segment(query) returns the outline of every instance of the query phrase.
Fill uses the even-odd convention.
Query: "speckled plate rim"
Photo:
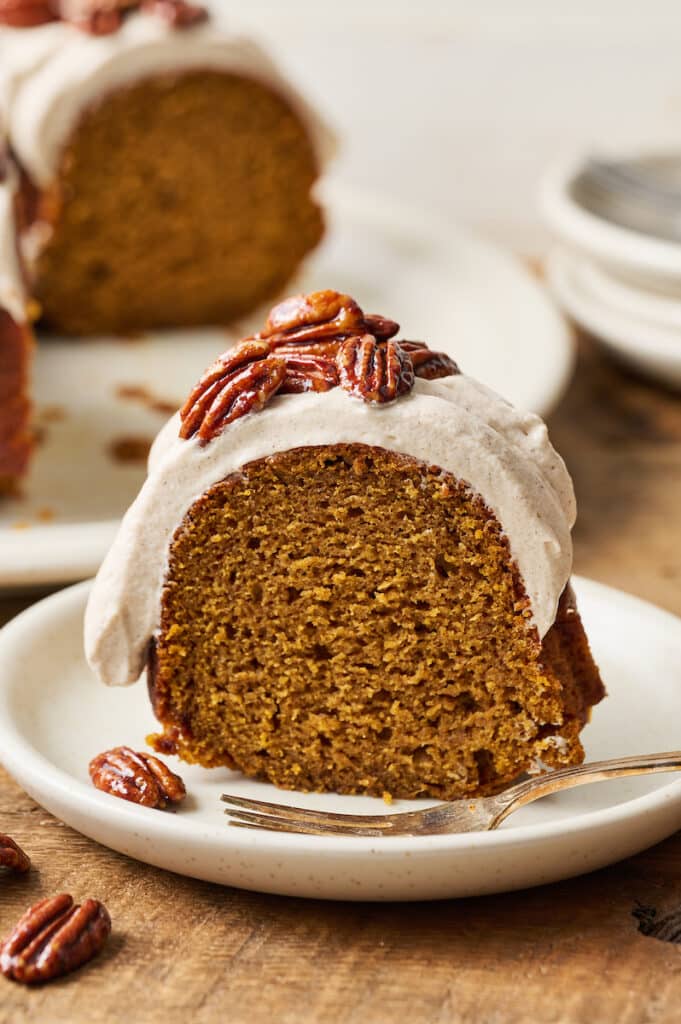
[[[504,828],[498,832],[424,837],[398,837],[381,840],[268,834],[230,828],[218,807],[215,827],[197,823],[186,817],[150,811],[101,794],[45,757],[23,734],[12,714],[11,692],[25,667],[32,646],[46,629],[56,626],[78,634],[90,583],[86,582],[52,595],[22,613],[0,631],[0,761],[23,788],[40,804],[82,833],[114,849],[163,868],[218,883],[283,894],[336,899],[415,899],[465,896],[536,885],[595,869],[650,846],[681,827],[681,778],[661,783],[643,796],[563,820]],[[642,622],[654,620],[681,652],[681,620],[645,602],[592,581],[576,579],[577,595]],[[58,685],[60,666],[58,658],[53,665],[54,678],[42,681],[46,688]],[[295,794],[282,794],[282,800],[295,801]],[[405,863],[413,880],[406,884]]]

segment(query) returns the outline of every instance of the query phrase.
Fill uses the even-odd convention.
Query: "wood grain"
[[[259,895],[192,881],[131,861],[78,835],[41,810],[0,771],[0,828],[15,837],[32,857],[36,868],[27,878],[0,877],[0,935],[30,902],[61,890],[102,899],[111,911],[115,932],[105,954],[75,975],[33,992],[0,979],[0,1024],[23,1022],[205,1022],[307,1024],[392,1024],[396,1021],[469,1024],[583,1024],[670,1024],[680,1019],[681,953],[678,947],[640,935],[631,912],[637,900],[667,910],[681,901],[681,834],[632,859],[583,878],[516,894],[430,904],[335,904]],[[576,570],[635,592],[681,614],[681,400],[634,380],[605,361],[588,342],[582,341],[576,382],[551,422],[551,433],[575,477],[581,515],[576,535]],[[6,620],[31,601],[32,597],[0,602],[0,617]]]

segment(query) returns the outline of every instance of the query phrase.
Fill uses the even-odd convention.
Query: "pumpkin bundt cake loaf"
[[[13,223],[16,194],[16,179],[0,145],[0,495],[15,490],[18,481],[26,470],[32,445],[29,423],[30,405],[28,394],[28,378],[32,347],[32,333],[27,316],[27,305],[22,275],[20,270]]]
[[[95,582],[86,613],[86,652],[93,670],[106,684],[131,684],[146,669],[153,710],[164,728],[149,740],[156,749],[205,766],[228,766],[285,788],[448,798],[493,792],[539,761],[551,767],[582,761],[579,733],[604,692],[569,585],[574,498],[570,478],[537,416],[522,414],[421,342],[395,341],[398,325],[382,317],[366,315],[349,296],[326,292],[290,299],[273,310],[264,330],[227,353],[208,370],[154,444],[148,476]]]
[[[118,332],[155,327],[229,322],[278,292],[322,236],[322,215],[310,192],[331,146],[327,129],[260,48],[215,14],[182,0],[16,0],[0,4],[0,112],[6,119],[10,145],[22,182],[18,232],[30,290],[41,308],[44,327],[71,334]]]

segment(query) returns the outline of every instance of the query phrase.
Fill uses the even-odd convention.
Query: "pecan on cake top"
[[[126,15],[136,10],[157,15],[174,28],[184,28],[207,19],[208,13],[204,7],[181,0],[0,0],[0,25],[16,28],[26,29],[57,21],[66,22],[92,35],[109,35],[119,30]]]
[[[194,387],[181,410],[180,438],[187,439],[197,436],[201,444],[206,444],[231,422],[250,412],[262,409],[275,394],[294,394],[311,391],[322,392],[338,387],[370,404],[384,404],[393,401],[413,388],[415,377],[430,379],[454,375],[460,370],[447,354],[433,352],[422,342],[394,340],[400,325],[379,315],[366,315],[351,296],[330,290],[290,297],[273,308],[262,331],[245,339],[217,359]]]

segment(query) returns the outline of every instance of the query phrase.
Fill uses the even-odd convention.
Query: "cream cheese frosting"
[[[213,17],[192,27],[173,29],[160,16],[139,12],[128,15],[118,31],[102,36],[92,36],[63,21],[26,29],[0,28],[0,109],[14,153],[35,184],[44,188],[55,178],[64,146],[82,113],[112,91],[150,76],[175,74],[202,69],[228,72],[256,79],[280,94],[294,109],[307,128],[322,166],[334,151],[334,137],[316,112],[283,76],[270,58],[257,44],[222,19],[217,8]]]
[[[16,322],[25,322],[27,318],[27,300],[23,278],[19,262],[14,210],[16,191],[18,186],[16,171],[8,162],[5,177],[0,182],[0,309],[6,310]],[[0,140],[0,153],[3,148]]]
[[[275,396],[263,410],[234,421],[206,445],[178,438],[179,416],[174,417],[161,432],[152,449],[148,478],[127,514],[94,583],[85,615],[85,652],[92,669],[109,686],[134,683],[143,670],[149,641],[159,627],[161,598],[172,537],[193,502],[214,485],[249,462],[298,447],[356,442],[385,448],[445,469],[470,486],[494,513],[506,535],[531,604],[532,620],[542,638],[554,622],[558,601],[570,575],[572,561],[571,528],[575,519],[575,501],[571,480],[562,459],[551,446],[545,424],[535,415],[519,412],[486,387],[463,374],[437,381],[416,380],[411,393],[385,406],[370,405],[338,388],[328,392]]]

